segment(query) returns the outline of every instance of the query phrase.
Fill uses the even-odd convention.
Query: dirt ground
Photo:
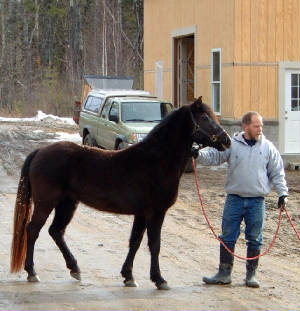
[[[162,274],[172,288],[168,291],[158,291],[149,279],[149,264],[150,258],[145,237],[135,259],[134,274],[139,286],[135,288],[124,288],[120,271],[128,249],[128,241],[133,217],[108,214],[93,210],[81,204],[66,232],[66,241],[77,259],[82,272],[82,281],[79,282],[70,277],[62,256],[47,231],[52,220],[52,214],[43,228],[35,248],[35,266],[42,282],[37,283],[27,283],[26,273],[10,274],[9,268],[13,213],[18,176],[25,157],[30,151],[40,146],[51,143],[59,131],[76,133],[77,127],[45,121],[37,123],[12,123],[0,122],[0,271],[0,310],[169,310],[244,310],[300,310],[300,243],[284,214],[278,238],[270,252],[261,258],[257,276],[261,283],[260,289],[251,289],[244,286],[245,262],[239,259],[235,260],[232,285],[222,286],[207,286],[202,281],[202,277],[213,275],[216,271],[219,258],[219,245],[206,223],[200,207],[193,174],[186,174],[182,177],[177,202],[168,212],[163,227],[160,260]],[[206,212],[214,228],[219,234],[222,209],[225,198],[223,187],[226,172],[226,168],[216,169],[198,167],[197,172]],[[300,230],[300,214],[299,210],[300,192],[300,171],[286,171],[290,194],[287,208],[299,232]],[[273,192],[266,198],[267,206],[264,250],[272,240],[278,223],[277,195]],[[242,233],[235,251],[240,255],[245,255],[245,241]]]

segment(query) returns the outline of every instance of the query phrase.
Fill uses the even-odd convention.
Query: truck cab
[[[80,110],[79,121],[80,134],[84,145],[95,146],[106,149],[122,149],[140,141],[166,116],[173,110],[172,104],[166,101],[159,99],[148,92],[137,90],[109,90],[93,89],[88,94]]]

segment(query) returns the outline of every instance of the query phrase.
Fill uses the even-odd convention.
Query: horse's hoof
[[[160,290],[170,290],[170,287],[169,287],[167,282],[162,282],[164,283],[158,284],[160,285],[156,284],[157,289]]]
[[[31,275],[27,277],[27,281],[30,282],[40,282],[40,279],[38,275]]]
[[[134,280],[126,280],[128,281],[124,281],[125,288],[126,287],[138,287],[138,283]]]
[[[70,275],[74,278],[79,281],[81,281],[81,276],[80,272],[74,272],[70,271]]]

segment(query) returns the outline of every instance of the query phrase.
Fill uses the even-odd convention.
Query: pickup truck
[[[93,89],[88,94],[81,108],[79,118],[80,137],[81,136],[83,145],[95,146],[106,149],[122,149],[140,141],[167,115],[174,109],[171,103],[161,100],[144,91],[134,90],[111,90]]]

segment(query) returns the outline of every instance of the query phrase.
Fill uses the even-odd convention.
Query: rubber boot
[[[246,267],[246,286],[254,288],[259,288],[260,286],[260,284],[255,277],[256,271],[258,264],[259,258],[252,260],[247,260]],[[258,256],[260,254],[260,250],[255,249],[251,248],[248,248],[247,251],[247,257],[249,258]]]
[[[233,281],[231,279],[231,275],[233,264],[233,255],[230,254],[223,246],[224,245],[220,245],[220,260],[219,269],[216,275],[210,278],[208,277],[203,277],[203,281],[208,284],[218,284],[222,285],[229,284]],[[231,249],[231,251],[234,251],[234,247],[229,249]]]

